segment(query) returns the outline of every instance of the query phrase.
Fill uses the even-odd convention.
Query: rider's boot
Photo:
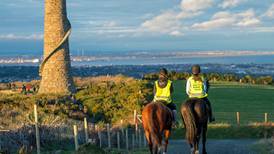
[[[172,127],[175,128],[176,128],[177,122],[177,111],[176,110],[172,110],[173,116]]]
[[[214,122],[215,120],[215,116],[214,118],[213,114],[210,102],[208,101],[206,101],[207,107],[208,107],[209,115],[209,122]]]

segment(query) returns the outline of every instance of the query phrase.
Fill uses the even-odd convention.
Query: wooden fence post
[[[95,128],[98,132],[99,143],[99,147],[102,148],[102,139],[100,129],[99,130],[98,125],[96,125]]]
[[[240,112],[236,112],[236,118],[238,127],[240,124]]]
[[[126,128],[126,150],[128,151],[129,150],[129,146],[128,135],[128,128]]]
[[[89,140],[88,133],[88,126],[86,116],[84,119],[84,126],[85,136],[85,140],[87,144]]]
[[[138,138],[139,142],[138,140],[139,144],[139,148],[141,148],[142,143],[141,142],[142,138],[141,140],[141,129],[139,128],[138,134]]]
[[[110,124],[108,122],[107,127],[107,131],[108,143],[108,147],[110,150],[111,146],[111,142],[110,129]]]
[[[76,125],[73,125],[74,135],[75,151],[77,151],[79,149],[78,136],[78,130]]]
[[[135,146],[135,136],[136,135],[132,134],[132,150],[134,150]]]
[[[120,132],[118,130],[117,135],[117,147],[119,151],[120,149]]]
[[[37,153],[38,154],[40,154],[41,153],[40,148],[40,137],[38,123],[38,117],[37,110],[37,106],[35,103],[34,107],[34,111],[35,123],[36,139]]]
[[[138,147],[138,126],[135,131],[135,142]]]
[[[268,113],[264,113],[264,118],[266,120],[264,120],[266,124],[268,121]]]
[[[138,125],[137,116],[137,112],[138,111],[134,110],[134,117],[135,131],[139,130],[138,129]]]
[[[120,120],[121,128],[121,132],[123,137],[125,134],[124,133],[123,120]]]
[[[133,121],[134,119],[134,123],[135,125],[136,121],[137,112],[138,111],[134,110],[134,117]]]
[[[144,146],[145,148],[147,144],[146,141],[147,143],[145,134],[144,132],[143,138],[144,142],[143,140],[144,144]]]

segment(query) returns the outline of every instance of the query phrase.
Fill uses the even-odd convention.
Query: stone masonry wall
[[[69,44],[68,39],[58,50],[45,64],[44,68],[42,71],[42,77],[40,85],[39,93],[66,93],[75,92],[75,88],[71,74],[71,67],[69,51]],[[66,0],[45,0],[45,8],[44,31],[44,58],[48,56],[56,47],[59,44],[70,27],[69,22],[67,18],[66,7]]]

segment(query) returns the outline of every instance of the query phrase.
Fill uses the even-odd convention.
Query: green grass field
[[[255,85],[251,85],[232,83],[216,83],[211,85],[209,92],[209,98],[213,107],[214,115],[215,113],[216,123],[225,123],[236,124],[236,112],[240,112],[240,122],[246,124],[250,122],[264,122],[264,113],[268,113],[268,117],[269,121],[274,121],[274,86]],[[174,81],[174,86],[173,101],[177,104],[178,112],[182,103],[186,100],[187,96],[185,92],[185,81],[177,80],[179,81]]]

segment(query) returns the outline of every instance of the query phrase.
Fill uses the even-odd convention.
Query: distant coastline
[[[233,60],[233,57],[238,57],[239,60],[242,56],[244,58],[248,57],[252,57],[252,59],[256,59],[257,55],[259,59],[261,56],[274,56],[274,51],[195,51],[188,52],[178,51],[173,51],[171,52],[158,52],[160,53],[152,52],[136,52],[119,54],[113,53],[106,54],[88,55],[71,55],[71,60],[73,65],[77,65],[81,64],[88,65],[89,62],[92,65],[107,65],[127,65],[131,63],[131,62],[136,65],[145,64],[152,64],[147,62],[153,61],[154,64],[174,64],[179,64],[178,60],[183,59],[181,60],[191,62],[191,59],[202,59],[203,62],[206,59],[211,58],[215,59],[224,58],[227,62],[226,57],[229,63],[229,58],[231,58],[231,63],[235,63],[235,60]],[[23,64],[38,65],[42,60],[42,56],[25,55],[19,56],[10,55],[12,56],[5,55],[0,57],[0,65],[7,64]],[[136,63],[133,61],[143,61],[143,63]],[[252,64],[257,62],[251,61]],[[121,64],[118,64],[120,60]],[[209,63],[207,60],[205,63]],[[247,63],[244,60],[243,63]]]

